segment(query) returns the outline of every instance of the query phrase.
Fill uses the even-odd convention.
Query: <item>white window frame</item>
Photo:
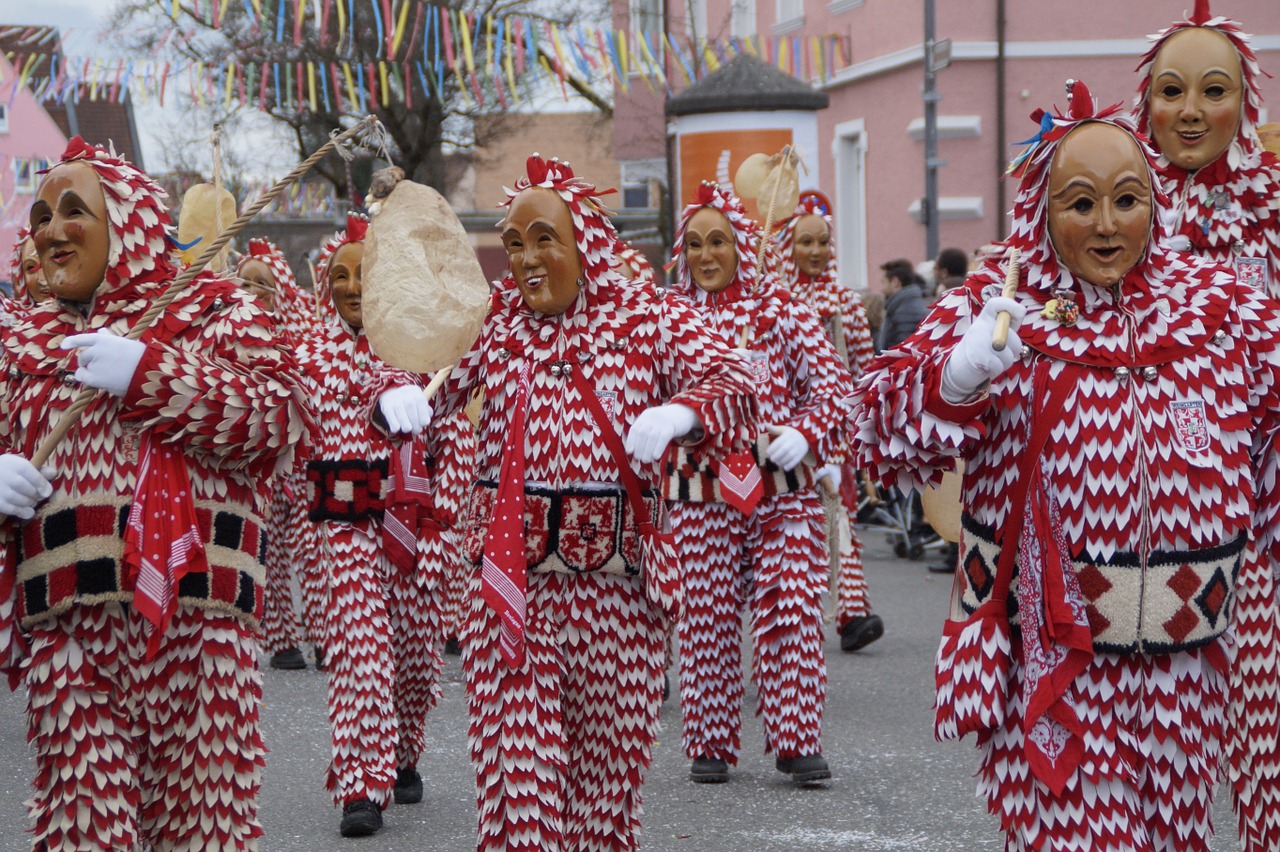
[[[0,102],[0,133],[9,133],[9,114],[8,105]]]
[[[775,34],[784,34],[803,27],[804,21],[804,0],[775,0],[775,6],[776,12],[775,23],[772,29]]]
[[[14,191],[18,193],[34,194],[39,184],[40,178],[39,172],[47,169],[49,165],[47,159],[35,157],[29,158],[15,157],[12,162],[12,166],[14,181]]]
[[[867,290],[867,224],[868,218],[866,160],[868,137],[864,119],[856,119],[836,124],[831,147],[835,169],[835,183],[834,214],[840,262],[838,266],[840,283],[859,291]]]
[[[743,38],[753,35],[757,32],[757,0],[733,0],[730,13],[730,32],[733,37]]]

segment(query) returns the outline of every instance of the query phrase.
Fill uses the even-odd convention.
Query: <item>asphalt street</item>
[[[726,785],[695,785],[688,780],[688,764],[679,747],[679,704],[675,695],[662,710],[663,726],[644,793],[643,849],[710,852],[806,850],[912,850],[918,852],[1002,849],[995,819],[975,795],[976,752],[971,741],[938,744],[932,737],[932,666],[951,578],[927,572],[924,563],[894,558],[879,531],[865,533],[867,567],[874,605],[886,622],[886,636],[860,654],[841,654],[833,629],[827,640],[829,687],[823,746],[835,776],[826,787],[796,790],[763,753],[759,723],[754,716],[754,691],[748,687],[744,712],[744,757]],[[337,832],[339,815],[323,788],[329,748],[324,675],[311,669],[297,673],[266,670],[262,724],[270,751],[260,801],[265,852],[362,852],[410,850],[461,852],[475,847],[474,779],[466,751],[464,694],[458,657],[446,657],[442,702],[429,718],[429,746],[421,764],[426,794],[423,804],[390,807],[383,831],[371,839],[343,839]],[[0,850],[27,850],[25,801],[34,769],[25,741],[24,698],[6,691],[0,697],[0,783]],[[1215,806],[1214,852],[1235,850],[1235,829],[1223,789]]]

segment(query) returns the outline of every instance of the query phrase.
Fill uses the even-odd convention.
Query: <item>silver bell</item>
[[[1148,366],[1143,369],[1142,374],[1145,381],[1154,381],[1158,376],[1157,369],[1153,366]]]
[[[561,366],[557,363],[552,365],[550,369],[551,374],[556,377],[561,376],[562,372]]]
[[[1221,346],[1225,343],[1227,336],[1225,331],[1219,329],[1212,337],[1212,342],[1214,345]]]
[[[1130,371],[1127,367],[1121,366],[1114,369],[1114,375],[1118,381],[1123,382],[1127,381],[1130,376]]]

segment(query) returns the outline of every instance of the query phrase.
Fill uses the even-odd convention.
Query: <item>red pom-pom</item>
[[[1191,23],[1198,25],[1205,25],[1212,17],[1209,6],[1209,0],[1195,0],[1194,9],[1190,19]]]
[[[346,242],[364,242],[369,224],[368,220],[357,214],[349,214],[348,218],[346,231],[347,235]]]

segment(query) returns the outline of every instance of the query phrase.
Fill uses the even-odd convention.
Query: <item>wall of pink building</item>
[[[865,0],[861,3],[805,0],[803,26],[787,33],[793,36],[840,34],[848,37],[855,72],[875,68],[875,73],[846,82],[808,81],[830,94],[830,107],[818,113],[821,189],[834,199],[849,194],[837,192],[836,131],[860,124],[865,133],[865,207],[858,225],[865,233],[852,245],[841,244],[842,279],[856,288],[879,288],[879,263],[894,257],[924,258],[926,230],[910,216],[909,206],[924,194],[924,144],[908,134],[910,123],[923,119],[922,82],[923,0]],[[1036,108],[1065,104],[1064,80],[1070,77],[1086,80],[1101,103],[1132,102],[1138,81],[1133,71],[1146,47],[1145,37],[1182,18],[1193,0],[1077,0],[1069,5],[1056,0],[1005,0],[1007,56],[1004,136],[1010,144],[1036,131],[1028,116]],[[942,219],[939,245],[974,249],[1001,234],[998,176],[1017,148],[998,149],[995,46],[997,0],[936,0],[936,36],[953,40],[953,63],[937,76],[940,121],[964,119],[978,134],[940,138],[939,196],[957,200],[980,199],[981,218]],[[1270,120],[1280,120],[1280,2],[1276,0],[1215,0],[1212,11],[1236,19],[1251,33],[1262,68],[1277,77],[1260,81]],[[663,100],[641,86],[629,97],[620,97],[615,115],[616,153],[620,159],[662,156],[661,142],[653,131]],[[707,0],[707,32],[727,34],[731,0]],[[756,0],[757,31],[772,37],[777,23],[777,0]],[[1011,206],[1014,187],[1005,185],[1003,208]]]
[[[0,279],[9,280],[9,258],[19,230],[28,220],[28,214],[33,198],[32,194],[14,192],[14,158],[43,158],[56,160],[65,149],[67,140],[57,126],[28,90],[22,89],[8,104],[8,131],[0,134],[0,211]],[[0,54],[0,79],[12,80],[16,75],[14,67]]]

